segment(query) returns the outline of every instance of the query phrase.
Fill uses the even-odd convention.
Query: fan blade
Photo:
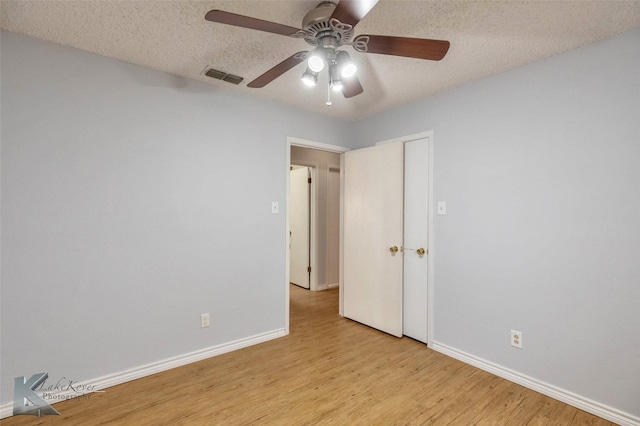
[[[343,24],[347,24],[354,26],[377,4],[378,0],[340,0],[333,12],[331,18],[336,19]]]
[[[442,59],[446,54],[450,45],[449,41],[414,38],[373,35],[359,35],[353,41],[353,46],[356,51],[368,53],[373,53],[391,55],[438,61]]]
[[[302,62],[306,59],[307,51],[303,51],[295,54],[278,64],[246,85],[249,87],[254,88],[261,88]]]
[[[343,85],[342,92],[345,98],[350,98],[363,93],[363,88],[356,76],[354,76],[348,79],[344,79],[342,82]]]
[[[205,15],[205,19],[209,21],[221,23],[245,28],[258,30],[287,36],[291,36],[297,33],[300,29],[272,22],[249,17],[219,10],[211,10]]]

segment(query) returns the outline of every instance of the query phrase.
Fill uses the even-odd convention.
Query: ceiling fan
[[[382,54],[438,61],[446,55],[450,45],[449,41],[376,35],[360,35],[353,37],[354,28],[376,4],[379,0],[340,0],[338,4],[325,0],[303,17],[301,29],[281,24],[218,10],[211,10],[205,16],[205,20],[297,38],[302,38],[310,45],[316,47],[310,51],[299,51],[248,83],[248,87],[262,88],[303,61],[307,61],[307,67],[302,77],[303,82],[310,86],[316,86],[318,73],[327,68],[329,77],[327,105],[331,105],[331,89],[342,92],[345,98],[350,98],[363,92],[363,88],[356,75],[356,68],[347,51],[340,50],[340,46],[351,45],[356,52]]]

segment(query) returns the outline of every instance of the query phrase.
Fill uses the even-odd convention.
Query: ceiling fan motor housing
[[[315,8],[310,11],[304,16],[302,24],[302,29],[307,29],[315,25],[323,22],[327,22],[331,16],[337,4],[327,1],[321,3]]]
[[[305,33],[304,39],[309,45],[333,49],[346,42],[353,36],[353,27],[350,25],[344,25],[335,20],[330,19],[337,5],[333,2],[325,1],[320,4],[305,15],[302,22],[302,28]]]

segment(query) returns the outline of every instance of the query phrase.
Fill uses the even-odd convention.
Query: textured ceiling
[[[562,52],[597,41],[640,26],[640,1],[403,1],[381,0],[355,28],[355,34],[377,34],[450,40],[451,47],[446,57],[440,62],[354,52],[351,47],[346,47],[359,68],[358,75],[365,92],[349,100],[335,94],[332,106],[325,106],[326,86],[322,84],[310,89],[302,85],[300,79],[305,65],[299,65],[262,89],[247,88],[245,84],[296,52],[310,48],[303,40],[209,22],[203,18],[208,10],[217,9],[268,20],[300,28],[303,15],[318,4],[320,0],[256,1],[199,1],[177,0],[151,1],[121,0],[117,1],[97,0],[72,1],[60,0],[1,0],[1,25],[4,29],[63,44],[109,57],[201,81],[230,90],[277,101],[347,120],[355,120]],[[203,71],[209,66],[244,77],[244,81],[238,86],[203,76]]]

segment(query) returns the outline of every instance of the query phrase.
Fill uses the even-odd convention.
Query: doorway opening
[[[339,287],[340,279],[340,214],[342,154],[347,148],[292,138],[288,138],[287,165],[289,172],[287,178],[287,245],[286,332],[289,332],[289,284],[293,283],[311,291],[319,291]],[[303,184],[305,177],[310,180],[306,189]],[[309,227],[305,231],[306,221],[302,217],[308,217]],[[307,214],[304,210],[305,205],[309,206]]]

